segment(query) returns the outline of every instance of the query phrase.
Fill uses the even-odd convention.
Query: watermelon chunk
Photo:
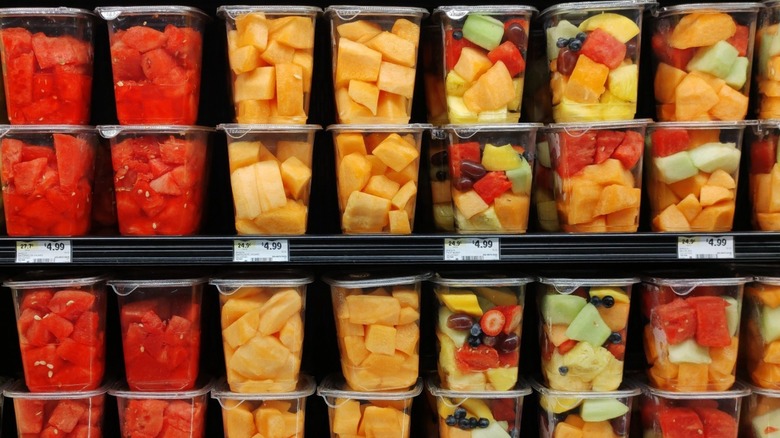
[[[37,434],[41,432],[43,428],[44,414],[44,402],[41,400],[22,398],[14,398],[14,405],[16,417],[17,427],[19,434]]]
[[[639,132],[633,131],[627,131],[624,140],[612,154],[612,158],[616,159],[621,162],[621,163],[625,169],[633,169],[638,163],[642,156],[644,145],[644,138]]]
[[[618,40],[608,32],[598,28],[588,34],[580,52],[583,55],[598,63],[605,65],[613,70],[620,66],[623,61],[626,57],[627,49],[626,45]]]
[[[625,137],[625,133],[621,131],[609,130],[598,131],[596,138],[596,149],[594,161],[596,164],[600,164],[610,158],[619,145],[621,144]]]
[[[124,436],[143,436],[156,437],[161,431],[163,426],[165,409],[168,405],[168,401],[153,399],[129,399],[124,410],[124,421],[122,429]]]
[[[142,53],[148,52],[155,49],[162,48],[168,39],[164,33],[147,26],[133,26],[125,30],[121,38],[121,42],[127,46],[135,49]]]
[[[652,153],[653,157],[666,157],[682,151],[687,150],[690,144],[690,138],[686,129],[658,129],[653,131],[651,135],[652,147]]]
[[[23,28],[8,28],[0,31],[6,58],[12,58],[24,53],[28,53],[32,51],[32,36],[31,32]]]
[[[662,433],[665,438],[689,438],[693,436],[708,436],[703,433],[704,427],[699,417],[693,409],[687,408],[668,408],[658,413],[659,421]]]
[[[668,45],[667,40],[667,35],[662,33],[657,33],[652,36],[651,43],[652,47],[655,54],[658,58],[660,62],[663,62],[681,70],[685,70],[687,65],[695,54],[695,48],[681,49],[675,49]]]
[[[468,142],[452,145],[449,149],[450,171],[451,178],[455,180],[461,177],[461,163],[466,160],[478,163],[481,162],[481,154],[479,142]]]
[[[695,308],[682,299],[678,298],[667,304],[657,305],[651,312],[651,319],[653,326],[663,331],[669,344],[677,344],[693,337],[696,333],[696,327],[697,321]]]
[[[725,412],[713,407],[700,407],[698,406],[693,408],[700,418],[703,424],[704,437],[711,438],[732,438],[738,436],[738,425],[734,417]]]
[[[79,40],[70,36],[65,36],[49,37],[42,33],[37,33],[32,36],[32,46],[37,62],[41,69],[46,69],[54,67],[58,65],[84,65],[92,62],[92,45],[88,42]]]
[[[494,202],[495,198],[512,188],[512,183],[507,179],[505,171],[491,171],[473,184],[473,188],[487,204],[491,204]]]
[[[736,48],[739,52],[738,56],[743,57],[747,56],[747,52],[749,40],[749,27],[744,25],[737,25],[735,34],[726,41]]]
[[[29,161],[17,163],[13,166],[14,180],[14,186],[17,193],[24,195],[31,195],[36,188],[36,186],[40,181],[47,166],[48,160],[42,157]]]
[[[559,133],[559,155],[556,170],[564,178],[572,176],[578,173],[587,165],[593,164],[596,151],[596,131],[591,130],[583,133],[577,133],[573,134],[565,132]]]
[[[49,309],[54,313],[69,320],[74,321],[86,311],[92,308],[97,298],[95,294],[89,291],[65,289],[56,292],[52,297],[48,304]]]
[[[728,328],[726,308],[728,303],[720,297],[710,296],[700,296],[698,297],[692,297],[685,300],[696,310],[696,332],[695,337],[698,344],[702,346],[713,347],[726,347],[731,345],[731,337]]]
[[[87,411],[87,406],[79,401],[65,399],[59,401],[54,409],[51,413],[48,420],[48,424],[56,428],[62,432],[69,433],[73,431],[82,415]]]
[[[66,190],[72,190],[83,177],[92,178],[94,159],[94,151],[90,144],[85,140],[72,135],[60,134],[54,134],[53,138],[57,159],[57,168],[61,186]]]
[[[526,63],[518,47],[511,41],[505,41],[497,47],[489,52],[487,56],[493,64],[497,63],[499,61],[503,62],[512,77],[514,77],[525,71]]]

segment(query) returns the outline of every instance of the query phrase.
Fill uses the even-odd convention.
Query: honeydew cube
[[[291,62],[301,67],[302,68],[303,82],[303,90],[307,93],[311,91],[311,86],[313,70],[313,55],[308,51],[300,50],[296,50],[294,54]]]
[[[225,418],[226,435],[230,436],[241,437],[252,437],[257,431],[254,419],[252,412],[247,411],[243,406],[239,405],[228,409],[223,409],[223,414]]]
[[[497,19],[488,15],[484,15],[475,13],[472,13],[467,16],[462,29],[464,38],[480,47],[490,51],[497,47],[501,42],[504,32],[504,23]]]
[[[304,199],[308,193],[309,185],[311,178],[311,169],[297,158],[293,156],[284,161],[280,166],[282,179],[285,187],[289,190],[295,200]]]
[[[507,170],[506,173],[507,178],[512,182],[512,193],[519,194],[529,195],[531,191],[532,179],[532,170],[530,165],[527,160],[521,158],[519,165],[515,168]]]
[[[417,191],[417,187],[414,181],[409,181],[402,186],[391,200],[392,206],[399,210],[403,210],[411,200],[415,199]]]
[[[260,55],[257,49],[253,45],[245,46],[228,52],[229,58],[229,63],[232,70],[235,74],[245,73],[252,70],[260,65]]]
[[[227,367],[250,379],[259,379],[275,376],[281,368],[287,364],[290,353],[288,349],[281,344],[275,337],[269,336],[256,336],[236,350],[231,359],[227,364]]]
[[[657,179],[667,184],[671,184],[694,176],[698,174],[699,170],[692,160],[688,151],[683,151],[664,157],[657,157],[653,158],[653,162],[657,175]]]
[[[699,169],[707,173],[711,173],[719,169],[727,173],[732,174],[738,169],[741,155],[735,143],[707,143],[689,151],[689,153],[692,163]]]
[[[392,199],[399,190],[400,186],[397,182],[391,180],[383,175],[373,175],[369,180],[363,191],[367,193],[387,199]]]
[[[686,71],[700,71],[709,73],[722,79],[728,77],[734,64],[739,56],[738,50],[732,45],[726,41],[720,41],[706,48],[699,49],[696,54],[688,63],[686,67]]]
[[[238,33],[238,46],[244,46],[252,45],[261,51],[266,49],[268,42],[268,27],[265,18],[253,13],[254,14],[247,14],[236,19],[236,29]]]
[[[270,20],[269,31],[269,39],[277,41],[282,44],[297,49],[312,49],[314,46],[314,24],[312,19],[308,17],[298,16],[292,16],[279,18],[274,20]]]
[[[367,155],[367,151],[365,141],[363,135],[359,133],[354,133],[346,132],[338,134],[335,138],[335,144],[338,156],[340,158],[344,157],[352,153],[358,153],[362,155]]]
[[[502,109],[511,101],[515,98],[515,90],[511,75],[503,62],[498,61],[476,80],[476,82],[464,93],[463,98],[464,103],[469,110],[477,113]]]
[[[257,183],[257,188],[260,208],[262,212],[268,211],[285,206],[287,202],[279,164],[275,161],[263,161],[256,163],[249,167],[254,173],[255,179]]]
[[[564,19],[559,21],[557,25],[550,27],[546,30],[546,41],[547,39],[546,50],[548,60],[554,60],[558,57],[560,49],[556,45],[559,38],[563,38],[567,39],[575,37],[581,30],[576,26],[567,20]]]
[[[724,79],[727,85],[728,85],[734,89],[739,90],[744,86],[747,81],[747,77],[749,64],[749,59],[745,57],[738,57],[732,66],[730,72]]]
[[[304,116],[303,69],[296,64],[290,63],[281,63],[276,66],[276,82],[277,112],[279,116]]]
[[[371,49],[362,44],[341,38],[339,42],[337,53],[336,66],[336,75],[335,82],[338,87],[348,83],[351,79],[369,82],[375,82],[378,78],[380,66],[382,61],[382,53]]]
[[[235,349],[247,342],[256,335],[260,321],[260,308],[255,308],[255,309],[245,314],[222,331],[223,339],[230,347]]]
[[[419,151],[414,145],[410,144],[402,138],[397,133],[393,133],[385,138],[372,152],[373,155],[379,157],[382,162],[395,171],[401,171],[419,157]]]
[[[353,101],[365,107],[374,115],[376,115],[379,96],[379,90],[377,86],[372,83],[356,80],[350,80],[348,84],[348,95]]]
[[[385,31],[376,35],[365,43],[368,48],[375,50],[381,53],[384,60],[404,66],[409,67],[414,67],[416,63],[416,48],[413,43],[390,32]]]
[[[276,69],[272,66],[260,67],[249,72],[238,75],[235,80],[234,89],[234,103],[249,100],[267,100],[275,98],[276,86]]]
[[[376,324],[370,324],[365,331],[365,344],[367,350],[373,353],[392,355],[396,348],[396,329],[393,327]]]
[[[356,400],[342,400],[337,402],[337,406],[333,411],[333,433],[342,436],[358,436],[358,428],[362,415],[360,402]]]
[[[263,123],[268,121],[273,111],[272,107],[274,104],[272,100],[245,100],[237,102],[236,106],[236,118],[238,123],[248,124],[255,123]]]
[[[358,191],[351,193],[348,197],[342,218],[342,226],[345,232],[350,233],[381,232],[389,222],[388,214],[390,210],[391,204],[390,200],[385,199]]]
[[[400,211],[394,210],[389,212],[388,216],[389,220],[389,228],[391,234],[411,234],[411,228],[410,217],[406,211]]]
[[[377,24],[373,22],[365,20],[358,20],[338,25],[336,29],[339,36],[357,42],[366,41],[372,38],[382,32],[382,28]]]
[[[385,91],[403,96],[407,98],[412,98],[414,89],[416,69],[389,62],[382,62],[380,66],[379,74],[377,82],[377,86],[380,90]]]
[[[354,192],[362,190],[369,181],[371,174],[371,164],[366,157],[358,152],[353,152],[343,157],[338,166],[337,178],[340,198],[343,206]]]

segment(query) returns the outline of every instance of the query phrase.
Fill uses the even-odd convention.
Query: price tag
[[[500,242],[498,237],[488,238],[471,237],[467,238],[445,238],[444,245],[444,261],[487,261],[500,260]]]
[[[700,236],[682,236],[678,238],[678,259],[732,259],[735,257],[733,236],[718,236],[702,235]]]
[[[289,262],[289,249],[288,240],[283,239],[277,240],[234,240],[234,262]]]
[[[68,240],[59,240],[55,241],[16,241],[16,263],[70,263],[72,260],[72,253],[71,242]]]

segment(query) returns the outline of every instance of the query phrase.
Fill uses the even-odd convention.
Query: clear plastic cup
[[[118,296],[125,369],[128,386],[133,391],[179,391],[190,390],[195,386],[199,368],[201,324],[201,300],[203,287],[206,282],[205,278],[183,278],[172,275],[167,277],[161,275],[157,278],[135,279],[115,279],[108,282]]]
[[[546,36],[542,24],[538,21],[532,21],[529,37],[526,72],[522,102],[524,110],[524,118],[530,122],[549,123],[553,122],[552,109],[552,98],[550,86],[550,74],[547,63],[546,44]]]
[[[780,277],[759,276],[745,288],[746,319],[743,351],[747,371],[753,384],[760,387],[775,390],[780,390],[780,361],[775,357],[776,351],[780,351],[780,338],[774,330],[775,318],[774,313],[780,314]]]
[[[692,393],[685,393],[673,392],[654,388],[646,385],[642,387],[641,410],[643,437],[654,438],[694,436],[711,436],[715,434],[722,437],[737,438],[742,398],[749,395],[750,391],[745,385],[737,383],[732,390]]]
[[[729,3],[708,3],[668,6],[654,12],[655,17],[652,21],[652,50],[654,62],[654,92],[656,104],[656,121],[705,121],[712,120],[735,121],[744,120],[748,114],[753,52],[757,15],[763,4],[751,2],[733,2]],[[762,73],[768,67],[765,63],[761,69]]]
[[[740,424],[740,435],[749,438],[761,438],[770,436],[780,428],[780,391],[756,387],[754,386],[748,386],[751,392],[750,396],[744,399]]]
[[[643,10],[657,2],[650,0],[617,0],[558,4],[545,9],[540,16],[546,32],[547,56],[553,117],[557,123],[632,120],[635,114],[638,90],[641,33]]]
[[[420,154],[423,131],[431,126],[425,124],[405,125],[333,125],[326,127],[333,135],[336,159],[336,172],[342,231],[346,234],[411,234],[413,228],[418,185]]]
[[[96,149],[95,160],[94,185],[91,216],[93,231],[115,231],[117,226],[117,219],[115,189],[113,180],[114,176],[110,146],[107,141],[101,137]]]
[[[716,391],[727,391],[734,383],[739,341],[739,329],[743,290],[748,278],[688,278],[672,277],[668,278],[648,278],[643,280],[642,288],[643,324],[643,343],[649,368],[647,374],[652,385],[660,389],[677,392]]]
[[[0,75],[0,124],[7,124],[9,123],[8,119],[8,115],[6,105],[6,99],[4,86],[3,75]]]
[[[105,368],[105,327],[106,313],[105,278],[97,276],[80,277],[71,273],[35,271],[6,281],[2,285],[11,289],[13,293],[22,362],[26,386],[33,392],[78,391],[97,389],[102,384]]]
[[[623,380],[628,319],[633,285],[639,282],[639,278],[540,278],[542,287],[538,296],[542,373],[545,385],[552,389],[564,391],[613,391],[619,388]]]
[[[406,124],[410,121],[417,63],[417,53],[420,37],[420,22],[428,13],[426,9],[410,7],[335,5],[325,8],[325,14],[330,21],[333,74],[337,115],[338,122],[348,124]]]
[[[760,122],[760,126],[753,126],[752,132],[748,130],[746,138],[750,153],[749,174],[749,194],[753,212],[751,216],[753,229],[763,231],[780,231],[780,191],[774,192],[771,187],[776,179],[780,185],[780,164],[777,164],[777,146],[780,139],[780,121],[765,120]]]
[[[442,387],[450,390],[475,392],[482,391],[506,391],[514,388],[518,380],[518,364],[520,360],[520,346],[526,284],[531,282],[534,278],[513,276],[505,274],[477,274],[473,272],[437,274],[432,280],[438,303],[436,326],[438,350],[438,369]]]
[[[316,18],[323,10],[310,6],[222,6],[217,9],[217,14],[225,19],[227,28],[227,53],[230,67],[233,103],[235,108],[234,119],[237,123],[284,123],[303,124],[307,121],[311,91]]]
[[[415,397],[422,393],[422,381],[418,380],[408,387],[394,391],[367,392],[351,389],[340,376],[329,376],[320,385],[317,390],[317,394],[323,398],[328,407],[330,431],[331,438],[345,438],[353,436],[360,436],[362,431],[366,436],[381,436],[389,438],[410,438],[410,422],[412,403]]]
[[[157,124],[194,125],[197,120],[201,77],[203,34],[206,22],[209,18],[202,10],[186,6],[156,6],[143,6],[98,7],[94,11],[107,22],[112,66],[114,91],[118,122],[123,125],[142,124]]]
[[[190,126],[117,126],[104,125],[98,127],[98,133],[110,141],[113,166],[119,233],[126,236],[177,235],[193,235],[199,231],[203,214],[208,175],[208,138],[213,129],[204,127]]]
[[[9,236],[77,236],[89,233],[95,156],[98,138],[94,128],[60,125],[11,126],[0,126],[0,152],[2,156],[2,183],[6,222]]]
[[[221,404],[224,433],[226,437],[237,438],[251,438],[255,436],[304,437],[304,429],[306,398],[315,393],[316,385],[312,378],[304,375],[291,391],[254,394],[231,392],[226,382],[219,382],[211,393],[211,397]]]
[[[488,233],[520,234],[526,231],[528,224],[536,133],[542,124],[486,125],[447,125],[443,127],[447,136],[454,219],[456,231],[463,234]]]
[[[287,392],[295,389],[298,384],[304,333],[304,319],[306,288],[315,279],[310,275],[292,271],[249,272],[210,279],[210,284],[216,286],[220,293],[222,335],[228,384],[231,392],[242,393]]]
[[[441,388],[435,378],[426,381],[429,392],[436,398],[436,409],[439,426],[439,438],[467,435],[506,437],[519,437],[524,397],[532,393],[531,389],[525,385],[514,387],[504,391],[455,391]]]
[[[753,106],[759,119],[780,119],[780,77],[775,65],[780,65],[780,51],[777,46],[780,42],[779,32],[780,26],[780,2],[768,0],[763,2],[763,7],[759,12],[755,41],[755,47],[757,68],[754,86],[758,88],[758,93],[752,93],[757,99],[753,102]]]
[[[93,74],[93,31],[94,15],[88,10],[62,7],[56,8],[26,8],[0,8],[0,31],[3,35],[0,41],[8,118],[12,124],[56,124],[85,125],[89,123]]]
[[[645,130],[650,119],[641,119],[633,121],[550,125],[546,131],[553,173],[555,198],[560,226],[566,232],[594,233],[617,232],[636,232],[638,227],[641,196],[643,155],[645,143]]]
[[[550,389],[534,381],[533,386],[539,396],[540,409],[539,436],[543,438],[549,438],[567,436],[589,436],[623,438],[628,438],[630,429],[631,412],[635,397],[641,393],[640,388],[627,384],[623,388],[602,392],[567,391]]]
[[[429,277],[430,273],[404,275],[379,273],[340,274],[323,278],[330,286],[340,352],[342,373],[351,388],[358,391],[398,390],[411,387],[419,377],[420,303],[421,282]]]
[[[312,172],[314,134],[322,128],[318,125],[251,125],[223,124],[216,127],[227,135],[228,155],[235,216],[235,225],[238,235],[302,235],[306,233]]]
[[[444,82],[443,61],[443,47],[441,41],[441,32],[440,25],[432,25],[423,26],[420,38],[420,42],[421,58],[423,70],[423,79],[428,123],[436,125],[443,125],[448,123],[448,118]]]
[[[646,168],[648,198],[650,203],[651,227],[653,231],[668,232],[731,232],[734,218],[743,132],[749,122],[693,122],[689,123],[650,123],[647,130],[647,155],[649,159]]]
[[[552,168],[552,162],[550,154],[550,147],[545,128],[537,131],[536,140],[536,151],[534,163],[533,190],[531,197],[532,203],[535,209],[536,226],[538,230],[548,232],[555,232],[561,229],[559,220],[554,188],[554,174]]]
[[[519,121],[526,68],[526,61],[531,17],[537,10],[529,6],[509,5],[473,5],[469,6],[441,6],[434,11],[435,16],[441,24],[441,36],[443,44],[445,92],[449,121],[454,124],[495,123],[514,123]]]
[[[119,416],[119,428],[122,436],[131,437],[140,436],[156,438],[163,438],[169,436],[184,436],[194,438],[202,438],[206,436],[205,430],[207,403],[207,395],[214,385],[210,382],[204,383],[200,382],[195,388],[188,390],[149,392],[142,392],[128,389],[121,385],[117,385],[107,392],[116,398]]]
[[[437,231],[451,232],[455,230],[454,216],[449,166],[449,153],[447,150],[447,136],[446,131],[436,128],[430,130],[428,149],[429,154],[428,165],[429,178],[431,185],[431,197],[433,204],[433,218],[435,227]]]
[[[21,438],[55,436],[68,436],[101,437],[103,430],[103,419],[106,387],[87,391],[57,391],[37,393],[30,392],[21,381],[15,381],[3,390],[4,396],[13,399],[16,422],[17,436]]]

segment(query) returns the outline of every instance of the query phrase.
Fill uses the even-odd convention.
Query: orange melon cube
[[[365,107],[370,111],[372,115],[376,115],[379,95],[379,90],[375,84],[357,80],[350,80],[348,87],[348,95],[353,101]]]
[[[282,327],[279,333],[280,342],[293,353],[297,353],[301,351],[303,339],[303,322],[300,314],[293,314]]]
[[[565,95],[566,98],[579,103],[598,103],[600,97],[606,89],[605,86],[609,73],[609,67],[594,61],[584,55],[580,55],[567,84]]]
[[[389,296],[361,295],[351,295],[346,298],[346,302],[349,310],[349,319],[351,323],[364,325],[375,324],[381,324],[393,326],[397,324],[401,310],[400,303],[396,299]]]
[[[703,80],[718,94],[722,88],[722,87],[726,86],[725,80],[704,72],[698,71],[693,71],[688,74],[690,75]]]
[[[588,222],[576,224],[564,224],[563,227],[564,231],[569,232],[596,233],[600,233],[607,232],[605,216],[597,216],[592,220]]]
[[[307,214],[308,210],[306,206],[298,202],[288,199],[286,205],[269,211],[265,211],[253,219],[253,222],[256,228],[256,234],[271,234],[300,235],[305,234],[306,230]]]
[[[260,161],[247,168],[253,171],[256,184],[256,189],[258,193],[258,200],[261,212],[265,212],[277,208],[285,206],[288,200],[285,194],[283,181],[279,164],[276,160],[269,160],[267,161]]]
[[[299,65],[291,63],[281,63],[276,66],[276,82],[277,112],[279,116],[304,116],[303,70]]]
[[[462,215],[467,219],[469,219],[474,216],[487,210],[489,206],[475,191],[471,190],[463,192],[453,189],[452,192],[452,196],[455,206]]]
[[[238,123],[250,124],[251,123],[264,123],[268,121],[271,115],[273,102],[272,100],[244,100],[238,102],[236,105],[236,119]]]
[[[706,185],[709,179],[709,175],[701,172],[694,176],[668,185],[669,188],[679,199],[683,199],[690,194],[692,194],[698,198],[700,196],[701,188]]]
[[[709,370],[708,379],[709,379],[708,390],[715,391],[725,391],[731,388],[736,380],[734,375],[730,374],[723,374],[711,369]]]
[[[408,204],[413,202],[416,196],[417,191],[417,187],[414,181],[409,181],[401,187],[395,195],[391,200],[392,206],[399,210],[405,209]]]
[[[660,382],[671,380],[677,378],[679,371],[679,366],[670,362],[659,356],[659,358],[653,365],[650,369],[650,375],[658,378]]]
[[[398,300],[402,307],[410,307],[416,309],[419,307],[420,295],[417,291],[412,288],[409,288],[405,286],[395,286],[391,294],[394,298]]]
[[[296,157],[290,157],[281,164],[280,168],[283,182],[286,189],[288,189],[293,199],[298,200],[307,198],[309,188],[309,184],[311,180],[311,169],[302,162]]]
[[[261,57],[264,61],[271,65],[277,65],[285,63],[291,63],[295,52],[294,48],[283,45],[274,40],[271,40],[265,50],[262,52]]]
[[[350,98],[347,86],[343,86],[336,89],[336,104],[340,123],[354,123],[366,118],[372,118],[373,115],[369,109],[364,106],[359,104]]]
[[[347,318],[345,319],[341,318],[337,318],[337,323],[336,321],[339,337],[354,336],[363,337],[365,333],[364,332],[364,325],[350,323]]]
[[[408,182],[412,182],[417,181],[419,168],[418,161],[414,161],[399,172],[397,172],[391,168],[387,168],[385,174],[388,178],[403,185],[407,184]]]
[[[255,423],[259,434],[269,437],[273,436],[278,437],[284,436],[286,428],[286,424],[282,415],[278,410],[261,407],[254,411]]]
[[[691,222],[691,229],[698,231],[730,231],[733,225],[733,221],[735,208],[733,200],[731,201],[726,201],[703,208],[701,213]]]
[[[691,230],[691,226],[683,213],[673,204],[664,209],[659,215],[654,218],[652,223],[654,231],[674,231],[678,232],[689,231]]]
[[[394,210],[389,212],[389,228],[391,234],[411,234],[411,227],[410,218],[408,214],[405,210],[401,211]]]
[[[393,327],[376,324],[367,325],[365,332],[365,344],[367,350],[373,353],[385,354],[392,355],[396,348],[396,329]]]
[[[770,80],[775,81],[780,81],[780,56],[775,55],[770,58],[766,71],[767,76]]]
[[[629,303],[616,302],[612,308],[598,307],[599,313],[607,326],[614,332],[618,332],[624,329],[627,325],[629,313]]]
[[[392,33],[412,43],[417,47],[420,39],[420,26],[405,18],[399,18],[394,23],[391,29]]]
[[[772,285],[765,284],[759,289],[751,289],[751,295],[757,298],[762,304],[771,308],[777,308],[780,304],[780,287]]]
[[[308,168],[311,168],[312,164],[312,152],[313,147],[311,143],[304,141],[295,141],[281,140],[277,142],[276,158],[281,162],[284,162],[291,157],[295,157]]]
[[[257,433],[254,416],[252,412],[248,411],[243,405],[237,405],[223,410],[225,426],[225,433],[230,436],[246,436],[250,437]]]
[[[760,230],[765,231],[780,231],[780,213],[756,213],[756,222]]]
[[[296,50],[294,54],[291,62],[301,67],[303,75],[303,86],[304,92],[309,93],[311,89],[312,76],[313,72],[313,55],[308,51]]]
[[[747,115],[749,100],[747,96],[729,86],[723,86],[718,93],[719,102],[709,110],[709,114],[713,117],[720,120],[735,121],[743,120]]]
[[[702,206],[697,197],[692,194],[690,194],[677,204],[677,207],[682,213],[689,222],[693,221],[698,215],[702,211]]]
[[[759,117],[763,119],[780,118],[780,97],[768,96],[762,96],[761,101],[761,105],[759,113]]]
[[[414,67],[417,59],[416,52],[416,46],[411,42],[391,32],[383,31],[372,38],[365,43],[366,46],[381,53],[383,60],[409,67]]]
[[[367,358],[370,353],[366,348],[364,338],[365,337],[348,335],[349,336],[341,336],[344,351],[342,352],[346,357],[349,362],[355,365],[359,365]]]
[[[583,182],[575,185],[572,189],[570,199],[568,203],[568,219],[567,223],[571,225],[589,222],[594,219],[597,215],[595,211],[595,207],[599,201],[602,191],[601,186],[583,181]]]
[[[763,361],[767,363],[780,365],[780,341],[773,341],[764,347]]]
[[[752,380],[758,385],[764,387],[776,387],[780,382],[780,365],[771,364],[761,361],[755,369],[751,373]]]
[[[248,72],[237,75],[234,84],[234,89],[233,98],[235,103],[248,100],[265,100],[274,99],[276,92],[276,69],[271,66],[266,67],[260,67]]]
[[[574,414],[571,414],[567,415],[564,421],[566,423],[576,427],[581,428],[585,425],[585,422],[580,415]]]
[[[476,82],[464,93],[463,98],[464,103],[469,110],[476,113],[501,109],[515,98],[515,89],[511,75],[503,62],[498,61],[475,81]]]
[[[270,335],[279,332],[294,315],[299,314],[302,307],[302,302],[301,295],[294,289],[288,289],[276,293],[260,308],[260,319],[258,327],[258,333],[265,335]]]
[[[734,199],[734,192],[731,190],[723,187],[708,185],[708,184],[701,187],[700,196],[700,203],[702,207],[710,206],[722,201],[728,201]]]
[[[269,26],[269,39],[296,49],[313,49],[314,45],[314,23],[312,18],[300,16],[291,16],[270,20]]]
[[[710,372],[714,371],[721,374],[726,375],[733,374],[736,364],[738,352],[739,338],[735,336],[731,339],[731,343],[728,347],[712,348],[709,351],[712,362],[709,364]]]
[[[706,364],[696,364],[684,362],[678,365],[677,385],[678,391],[704,391],[707,389],[708,381],[708,376],[709,366]]]
[[[618,160],[610,158],[599,164],[587,165],[583,170],[581,175],[583,181],[587,181],[605,186],[613,184],[634,187],[633,177],[630,172],[626,171]]]
[[[380,160],[390,168],[396,171],[400,171],[416,160],[419,156],[419,151],[415,144],[410,144],[396,133],[393,133],[388,136],[377,146],[373,149],[372,154],[380,158]]]
[[[726,172],[721,169],[718,169],[711,174],[707,183],[709,185],[722,187],[728,189],[736,189],[736,182],[733,177]]]
[[[473,83],[483,74],[489,70],[494,65],[481,50],[470,47],[464,47],[459,58],[457,63],[454,65],[453,70],[468,83]]]
[[[257,68],[261,63],[260,53],[254,46],[250,45],[237,48],[234,50],[228,52],[229,62],[232,71],[236,74],[242,74]]]
[[[375,176],[382,175],[383,177],[387,170],[387,166],[377,157],[372,155],[366,157],[370,162],[372,167],[371,174]],[[391,179],[393,181],[400,185],[400,183]],[[449,191],[449,184],[447,184],[447,188]]]
[[[371,174],[371,165],[365,156],[356,151],[343,157],[338,164],[337,178],[340,199],[342,202],[342,206],[346,204],[347,199],[355,192],[362,190],[369,181]]]
[[[581,428],[577,427],[565,422],[559,422],[555,427],[553,434],[554,438],[583,438],[583,433]]]
[[[527,228],[530,205],[530,197],[526,195],[518,195],[506,192],[496,197],[494,201],[494,209],[501,225],[504,230],[510,232],[525,232]]]
[[[585,422],[582,428],[582,433],[583,438],[591,438],[610,437],[614,437],[615,435],[613,431],[611,423],[608,421],[600,421],[596,422]]]
[[[679,203],[680,199],[671,189],[667,184],[659,181],[651,181],[648,188],[651,200],[653,200],[653,208],[661,211],[671,205]]]
[[[362,417],[360,401],[355,400],[342,400],[337,402],[336,407],[333,411],[332,429],[333,433],[341,436],[346,435],[357,435],[361,417]]]
[[[720,129],[688,129],[689,143],[689,149],[693,149],[701,145],[708,143],[716,143],[720,142]]]
[[[392,63],[383,61],[380,66],[380,70],[376,86],[383,91],[400,95],[411,99],[413,95],[416,69]]]
[[[605,186],[602,190],[594,210],[594,215],[605,215],[622,210],[632,208],[638,208],[640,203],[641,193],[641,189],[615,184]]]
[[[371,21],[363,20],[358,20],[338,25],[336,29],[339,36],[357,42],[364,42],[372,38],[382,32],[382,28],[377,24]]]
[[[728,39],[736,33],[736,24],[733,18],[728,14],[720,12],[704,11],[706,12],[695,12],[684,15],[669,36],[668,42],[671,47],[678,49],[685,49],[695,47],[703,47],[713,45],[719,41]]]
[[[776,80],[764,79],[760,79],[758,82],[758,88],[760,93],[765,96],[772,97],[776,97],[780,96],[780,81]],[[776,57],[776,59],[780,60],[780,57]]]
[[[771,174],[771,195],[769,198],[769,203],[768,207],[770,212],[780,212],[780,166],[774,165]]]
[[[237,46],[245,46],[252,45],[261,51],[265,50],[268,43],[268,28],[266,20],[263,13],[252,13],[237,17],[235,21],[238,39]]]
[[[419,333],[419,326],[415,323],[407,323],[396,327],[396,335],[395,346],[397,350],[409,355],[413,355],[418,349]]]
[[[390,200],[385,199],[358,191],[353,191],[348,197],[342,217],[342,227],[346,233],[377,233],[382,231],[388,225],[389,221],[388,215],[391,205]]]
[[[653,332],[652,324],[646,324],[643,329],[643,345],[646,357],[648,363],[652,365],[657,361],[658,357],[658,352],[656,344],[655,336]]]
[[[352,153],[357,153],[361,155],[367,155],[367,151],[363,135],[359,133],[344,132],[337,135],[334,140],[338,158],[341,159]]]
[[[395,409],[391,408],[383,408],[375,406],[367,406],[363,413],[363,418],[360,426],[365,428],[365,437],[397,436],[401,426],[400,422]]]
[[[362,44],[354,42],[348,39],[342,38],[339,42],[337,51],[335,83],[337,87],[347,84],[351,79],[369,82],[374,82],[378,79],[379,70],[382,59],[382,53],[371,49]]]
[[[655,100],[663,104],[673,104],[675,101],[675,90],[687,73],[683,70],[678,69],[665,63],[659,63],[655,73],[654,86]]]
[[[676,120],[682,121],[693,120],[697,120],[700,116],[704,115],[718,103],[720,99],[716,91],[710,85],[707,81],[699,77],[689,74],[680,82],[675,91],[675,114]]]
[[[676,105],[673,103],[669,104],[662,104],[656,106],[656,110],[659,121],[674,121],[676,116]]]
[[[387,199],[392,199],[399,190],[400,186],[397,182],[391,180],[383,175],[373,175],[369,180],[364,189],[365,192],[369,194]]]
[[[380,90],[379,98],[377,108],[377,116],[382,119],[388,121],[385,123],[407,123],[410,117],[409,112],[409,99],[401,95]]]
[[[608,231],[617,232],[636,232],[638,227],[639,210],[639,206],[616,211],[606,215],[606,224]]]

